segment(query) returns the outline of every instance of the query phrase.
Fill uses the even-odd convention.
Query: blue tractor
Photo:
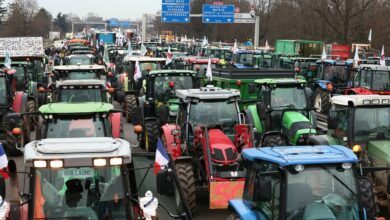
[[[317,62],[319,66],[318,69],[317,78],[313,85],[314,96],[313,99],[313,104],[317,111],[321,113],[328,114],[330,109],[330,99],[333,94],[342,94],[345,89],[349,87],[352,81],[353,77],[353,61],[331,60],[322,60]]]
[[[318,219],[337,220],[341,219],[350,220],[360,220],[373,219],[377,215],[372,181],[365,176],[365,172],[371,172],[360,166],[358,156],[350,149],[343,146],[335,145],[327,146],[319,145],[317,146],[293,146],[254,148],[242,150],[242,155],[247,172],[243,198],[229,201],[229,208],[235,212],[227,219],[262,220],[278,219],[289,220],[311,220]],[[354,149],[357,155],[362,149]]]

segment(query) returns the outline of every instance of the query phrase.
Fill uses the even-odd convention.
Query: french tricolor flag
[[[160,170],[165,168],[165,166],[167,166],[169,162],[169,157],[160,139],[161,138],[158,138],[156,152],[154,167],[154,172],[157,176],[157,174]]]
[[[8,178],[9,177],[8,172],[8,168],[7,170],[8,165],[8,161],[7,156],[1,143],[0,144],[0,175],[4,177],[4,178]]]

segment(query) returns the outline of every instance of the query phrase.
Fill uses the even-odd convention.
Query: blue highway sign
[[[164,22],[190,22],[190,0],[162,0],[162,10],[161,21]]]
[[[204,4],[203,7],[203,15],[202,19],[203,23],[234,23],[235,11],[235,6],[233,5],[218,5]]]

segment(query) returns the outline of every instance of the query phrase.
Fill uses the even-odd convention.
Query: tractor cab
[[[315,58],[295,57],[290,58],[290,59],[294,66],[295,72],[296,72],[298,76],[302,76],[310,84],[311,84],[315,81],[318,69],[318,64],[316,61],[319,59]]]
[[[52,103],[44,105],[39,108],[39,113],[42,119],[41,125],[37,127],[36,138],[38,140],[46,138],[80,138],[103,137],[113,137],[118,138],[123,136],[121,126],[120,117],[120,113],[113,111],[113,105],[106,103],[91,102],[83,103]]]
[[[358,68],[353,83],[352,88],[346,90],[344,94],[366,94],[364,95],[373,94],[390,95],[390,67],[377,65],[361,64]]]
[[[206,77],[205,75],[207,71],[208,62],[208,58],[194,57],[188,57],[186,60],[186,65],[188,70],[195,71],[197,72],[199,77]],[[210,58],[211,60],[211,69],[216,68],[220,60],[221,59],[215,58]]]
[[[254,105],[250,105],[245,112],[248,121],[256,127],[257,144],[263,146],[269,146],[282,145],[286,143],[289,145],[299,145],[306,144],[307,138],[311,135],[316,134],[315,123],[315,116],[311,106],[311,90],[306,87],[306,81],[301,79],[286,78],[284,79],[260,79],[254,81],[258,92],[258,102]]]
[[[20,216],[20,220],[35,219],[89,219],[93,220],[106,219],[117,219],[132,220],[149,218],[153,216],[160,219],[191,219],[191,214],[183,195],[183,190],[178,183],[176,172],[172,171],[171,162],[156,175],[150,169],[154,162],[147,158],[155,155],[143,155],[131,152],[130,144],[126,140],[103,137],[99,138],[68,138],[46,139],[34,141],[26,145],[24,161],[26,168],[25,177],[30,187],[24,187],[19,189],[18,182],[13,180],[18,176],[15,169],[9,174],[16,177],[11,179],[10,185],[12,192],[18,192],[22,189],[28,189],[20,194],[11,204],[10,216]],[[5,189],[4,180],[1,184]]]
[[[52,79],[54,82],[58,80],[90,80],[94,79],[95,80],[104,79],[105,71],[105,67],[101,65],[68,65],[64,66],[55,66],[53,72],[54,74]]]
[[[112,102],[110,93],[114,92],[112,88],[107,88],[106,81],[102,80],[66,80],[64,81],[60,81],[56,83],[52,99],[52,102],[67,102],[71,103],[94,102],[101,102],[110,103]]]
[[[243,150],[242,156],[247,169],[247,175],[242,199],[229,201],[229,206],[235,213],[231,219],[257,220],[278,219],[298,220],[303,219],[346,219],[353,220],[375,219],[375,205],[372,184],[366,177],[360,175],[357,156],[348,148],[336,145],[327,146],[321,145],[319,146],[297,146],[269,147]]]
[[[232,61],[232,67],[235,68],[243,69],[244,68],[253,68],[253,63],[254,57],[256,54],[252,51],[244,50],[240,50],[233,54]]]
[[[87,54],[83,55],[70,55],[65,57],[65,65],[93,65],[95,61],[95,57],[91,54]]]

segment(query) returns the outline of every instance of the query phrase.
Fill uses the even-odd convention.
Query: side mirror
[[[157,175],[157,192],[162,195],[172,195],[174,192],[174,180],[172,172],[167,169],[163,169],[165,170],[160,170]]]
[[[327,120],[328,128],[329,129],[336,129],[338,126],[338,122],[336,118],[334,117],[328,116]]]
[[[159,115],[160,123],[162,124],[166,124],[168,122],[169,116],[169,107],[165,105],[164,105],[160,107],[159,110]]]
[[[265,103],[263,102],[259,102],[256,104],[257,112],[261,120],[265,120],[266,118],[266,112],[267,108]]]
[[[256,91],[256,84],[254,83],[249,83],[248,86],[248,93],[255,93]]]
[[[257,186],[259,187],[255,187],[254,198],[253,197],[254,202],[265,201],[265,202],[270,201],[271,201],[272,197],[272,185],[271,180],[263,180]]]

